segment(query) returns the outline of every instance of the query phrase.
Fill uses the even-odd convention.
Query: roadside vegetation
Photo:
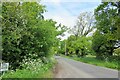
[[[120,2],[103,2],[94,10],[94,14],[93,14],[90,12],[82,12],[78,17],[78,21],[77,21],[75,26],[70,29],[69,28],[69,33],[73,34],[66,40],[60,41],[60,49],[58,50],[58,54],[62,54],[69,57],[73,58],[73,59],[87,63],[94,64],[99,66],[103,66],[115,69],[119,69],[120,59],[120,35],[119,37],[120,33]],[[88,55],[92,56],[93,57],[88,57]]]
[[[88,55],[86,57],[82,58],[80,58],[76,56],[71,57],[69,56],[61,55],[61,56],[71,59],[82,62],[94,65],[104,67],[118,70],[119,65],[118,67],[118,61],[107,61],[96,59],[96,56]]]
[[[4,78],[38,78],[53,77],[52,68],[55,64],[54,54],[55,52],[54,47],[58,45],[57,44],[58,40],[56,36],[63,34],[63,33],[65,30],[62,25],[60,25],[56,26],[57,23],[51,19],[47,20],[44,19],[43,13],[46,12],[45,6],[39,3],[35,2],[3,2],[2,5],[2,13],[0,18],[2,19],[2,43],[2,52],[2,62],[6,62],[9,63],[9,71],[4,74],[3,77]],[[57,29],[59,28],[60,30]]]
[[[30,63],[28,63],[24,64],[24,68],[22,69],[16,69],[16,71],[12,70],[10,70],[3,75],[3,78],[53,78],[54,74],[53,73],[53,68],[56,63],[54,62],[56,61],[47,63],[46,64],[41,62],[41,60],[37,60],[35,61],[31,60]]]
[[[56,62],[54,58],[54,54],[60,54],[73,58],[73,59],[87,63],[94,64],[99,66],[103,66],[115,69],[119,69],[120,57],[120,6],[120,2],[104,2],[99,5],[94,11],[94,13],[90,12],[83,12],[79,15],[76,23],[74,27],[68,28],[68,27],[61,24],[58,25],[57,22],[56,22],[51,19],[44,19],[43,13],[47,11],[45,8],[45,6],[40,3],[34,2],[3,2],[1,8],[0,21],[2,28],[2,40],[2,48],[0,48],[0,50],[2,53],[2,62],[6,62],[10,64],[9,69],[3,76],[3,78],[52,78],[53,76],[52,69]],[[62,41],[58,36],[64,37],[64,33],[67,32],[71,34],[68,38],[68,39]]]

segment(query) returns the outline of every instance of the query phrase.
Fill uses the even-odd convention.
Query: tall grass
[[[23,65],[26,67],[22,69],[16,69],[16,71],[14,71],[10,70],[3,75],[3,78],[52,78],[53,76],[52,67],[54,66],[55,62],[56,61],[49,61],[48,63],[36,62],[37,61],[33,62],[32,61],[27,63],[26,64],[26,65]],[[27,65],[29,65],[30,66],[25,66]],[[32,65],[31,63],[32,62]]]

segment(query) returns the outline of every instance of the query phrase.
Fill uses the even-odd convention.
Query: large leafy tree
[[[76,36],[72,35],[67,39],[66,43],[67,47],[66,45],[67,49],[67,55],[77,55],[79,57],[84,57],[84,56],[93,52],[91,47],[92,43],[92,38],[91,37],[87,37],[83,36],[82,37],[78,37],[76,41]]]
[[[91,44],[92,44],[91,39],[93,38],[89,37],[81,36],[83,37],[78,37],[78,39],[74,42],[74,46],[76,51],[75,51],[78,56],[79,57],[83,57],[88,54],[92,53]]]
[[[120,26],[120,16],[119,18],[120,14],[119,16],[120,12],[120,2],[104,2],[100,5],[99,5],[95,11],[95,15],[96,23],[97,30],[94,35],[93,38],[93,48],[97,54],[105,56],[111,56],[113,55],[113,51],[115,47],[115,44],[120,41],[119,35],[120,27],[117,26]]]
[[[86,55],[88,53],[90,53],[90,50],[92,51],[92,48],[91,50],[90,48],[91,44],[91,39],[88,37],[86,36],[95,29],[94,23],[95,21],[94,16],[92,12],[84,12],[80,13],[80,14],[77,19],[76,25],[68,31],[72,34],[68,39],[67,42],[67,50],[69,53],[70,54],[76,53],[77,56],[82,56],[82,57]]]

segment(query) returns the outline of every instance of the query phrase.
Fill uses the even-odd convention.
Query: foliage
[[[55,65],[53,63],[43,64],[45,63],[41,63],[38,65],[33,66],[35,67],[30,67],[29,65],[29,69],[21,69],[23,70],[18,69],[15,71],[8,71],[3,77],[3,79],[10,78],[53,78],[52,67]],[[34,62],[33,62],[33,63],[37,64]]]
[[[119,56],[120,56],[120,48],[116,48],[118,49],[114,49],[114,55]]]
[[[55,59],[51,57],[49,59],[47,56],[47,64],[42,62],[42,60],[40,59],[33,59],[29,58],[22,61],[24,62],[21,63],[21,67],[22,65],[23,69],[17,69],[14,71],[15,70],[10,70],[5,73],[2,77],[3,79],[10,78],[53,78],[53,74],[52,70],[53,72],[53,67],[56,63],[56,60]]]
[[[57,26],[56,27],[56,28],[58,32],[57,34],[60,36],[64,36],[65,35],[64,32],[66,32],[68,29],[68,27],[64,25],[62,25],[61,23]]]
[[[120,40],[118,33],[120,27],[117,27],[120,25],[119,22],[120,21],[119,18],[120,20],[119,15],[119,9],[120,9],[119,5],[120,3],[118,2],[103,2],[102,4],[97,7],[97,9],[95,9],[95,12],[96,26],[97,29],[93,37],[93,48],[94,50],[97,54],[97,58],[104,59],[106,59],[110,57],[110,59],[113,55],[113,50],[119,46],[115,47],[115,46],[118,41],[119,43],[119,38]]]
[[[74,55],[75,54],[79,57],[83,57],[88,54],[92,53],[92,48],[91,47],[92,41],[91,43],[92,38],[91,37],[87,37],[83,36],[77,38],[77,39],[76,41],[76,37],[72,35],[71,35],[66,42],[66,44],[67,48],[66,46],[67,51],[67,55]]]
[[[79,57],[83,57],[88,54],[93,53],[93,51],[91,47],[92,41],[91,42],[92,38],[91,37],[87,37],[88,34],[95,29],[94,22],[95,22],[94,15],[93,16],[92,12],[82,12],[84,13],[80,13],[80,15],[78,17],[77,22],[75,26],[69,30],[70,31],[68,32],[73,34],[67,39],[66,44],[67,48],[66,49],[67,55],[73,55],[75,54]]]
[[[77,40],[76,44],[80,51],[80,56],[84,56],[88,54],[92,53],[91,44],[92,44],[91,39],[91,37],[87,37],[81,36],[83,37],[79,37],[81,38]]]
[[[103,56],[107,54],[105,54],[106,49],[104,44],[108,43],[107,42],[107,39],[105,35],[101,35],[99,31],[96,31],[96,32],[93,36],[92,44],[93,43],[92,45],[93,49],[97,54],[96,54],[98,59],[103,59]]]
[[[55,41],[53,45],[53,49],[55,54],[60,54],[60,53],[64,54],[65,52],[65,43],[66,41],[65,40],[61,41],[63,40],[60,38],[65,36],[65,32],[68,30],[67,26],[66,26],[59,24],[60,25],[56,26],[57,32],[56,32],[58,36],[57,37],[56,39],[55,37]]]
[[[43,57],[46,57],[51,54],[50,51],[52,48],[54,42],[57,35],[57,30],[55,26],[56,22],[55,22],[51,20],[44,20],[44,18],[42,14],[46,11],[45,10],[44,6],[38,3],[34,2],[25,2],[21,3],[17,2],[13,2],[9,3],[10,2],[4,2],[2,6],[2,18],[3,16],[2,23],[2,31],[3,39],[2,37],[3,45],[2,43],[3,48],[3,52],[2,57],[5,62],[9,62],[11,67],[11,69],[15,69],[20,67],[20,63],[25,59],[30,59],[28,58],[35,59],[39,58],[43,59]]]
[[[63,41],[59,41],[58,54],[65,54],[65,50],[66,42],[65,40]]]

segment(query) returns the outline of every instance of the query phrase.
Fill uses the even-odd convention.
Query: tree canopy
[[[115,48],[120,47],[118,46],[114,46],[120,41],[119,34],[120,27],[118,27],[120,24],[120,19],[119,15],[120,11],[119,13],[120,9],[120,3],[118,2],[103,2],[102,4],[97,7],[97,9],[95,9],[95,14],[96,24],[97,30],[94,35],[93,38],[93,48],[98,55],[99,53],[98,57],[100,57],[101,54],[103,58],[104,55],[105,58],[113,55],[113,52]]]

